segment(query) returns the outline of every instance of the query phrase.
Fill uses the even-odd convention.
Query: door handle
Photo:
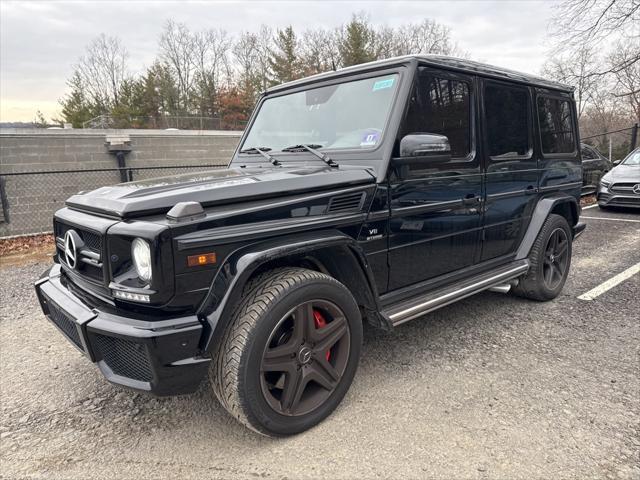
[[[480,197],[479,197],[474,194],[469,194],[462,199],[462,204],[465,206],[476,205],[474,204],[480,203]]]
[[[536,188],[533,187],[535,186],[530,185],[528,186],[527,186],[524,192],[527,196],[528,195],[536,193]]]

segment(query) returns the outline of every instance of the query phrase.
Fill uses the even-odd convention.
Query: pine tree
[[[90,104],[85,95],[85,89],[80,74],[76,71],[67,84],[72,90],[67,96],[60,101],[62,108],[62,115],[65,123],[71,123],[74,128],[83,128],[83,123],[102,113],[98,111],[98,107]]]
[[[270,51],[269,65],[272,71],[272,76],[271,80],[273,84],[278,84],[294,80],[302,76],[302,67],[298,53],[298,42],[292,26],[289,26],[283,30],[278,30],[277,34],[274,40],[274,47]]]
[[[375,31],[369,24],[364,16],[360,15],[354,15],[349,23],[344,27],[342,41],[339,46],[339,49],[343,66],[350,66],[368,62],[376,59],[375,48]]]

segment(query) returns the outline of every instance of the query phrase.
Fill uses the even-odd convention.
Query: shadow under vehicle
[[[355,374],[361,349],[363,321],[387,330],[481,291],[491,289],[539,301],[551,300],[561,292],[570,268],[573,241],[585,228],[579,221],[582,168],[572,88],[539,78],[462,59],[437,56],[408,56],[351,67],[273,87],[261,97],[227,169],[122,184],[72,196],[54,218],[57,253],[54,266],[35,284],[43,311],[58,329],[114,383],[159,395],[191,393],[208,374],[216,397],[235,418],[261,434],[279,436],[305,431],[329,415],[342,400]]]

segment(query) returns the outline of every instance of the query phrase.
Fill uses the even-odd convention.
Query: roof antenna
[[[336,71],[336,68],[335,61],[332,57],[332,67],[333,71]]]

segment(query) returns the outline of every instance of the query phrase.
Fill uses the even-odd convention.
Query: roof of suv
[[[409,55],[361,64],[315,75],[279,85],[270,88],[266,91],[269,93],[326,80],[336,77],[385,68],[398,65],[407,64],[414,60],[421,64],[461,72],[471,73],[494,78],[529,84],[535,86],[568,92],[572,92],[574,88],[564,84],[552,81],[533,75],[460,58],[440,55]]]

